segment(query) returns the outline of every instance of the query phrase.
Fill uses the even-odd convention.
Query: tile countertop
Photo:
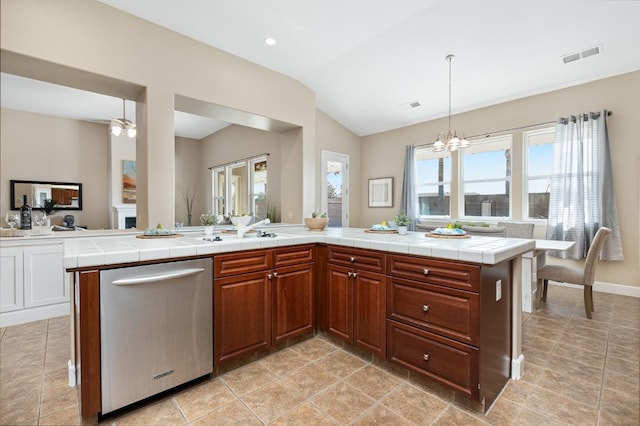
[[[256,238],[254,234],[248,234],[244,239],[238,239],[236,235],[222,233],[218,235],[224,240],[217,242],[204,241],[202,232],[184,232],[184,237],[175,238],[141,239],[134,235],[105,237],[96,235],[83,238],[65,239],[63,261],[64,267],[69,269],[86,267],[193,256],[263,248],[269,248],[310,243],[325,243],[397,253],[411,254],[443,259],[464,261],[472,263],[493,265],[532,250],[535,246],[535,240],[474,236],[464,239],[427,238],[423,232],[410,232],[406,235],[366,233],[362,228],[328,228],[320,232],[307,231],[303,226],[275,227],[271,228],[267,226],[262,229],[277,233],[277,238]]]

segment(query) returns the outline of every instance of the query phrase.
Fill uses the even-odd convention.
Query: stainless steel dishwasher
[[[212,259],[208,258],[106,270],[100,272],[101,370],[102,415],[213,372],[212,288],[213,284]]]

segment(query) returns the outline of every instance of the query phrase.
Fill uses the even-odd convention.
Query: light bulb
[[[131,138],[132,138],[136,137],[137,131],[135,127],[129,127],[127,130],[127,136]]]
[[[119,136],[122,132],[122,128],[119,124],[113,123],[112,123],[111,127],[111,131],[114,136]]]

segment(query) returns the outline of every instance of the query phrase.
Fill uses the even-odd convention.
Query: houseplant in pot
[[[311,218],[304,218],[304,222],[307,227],[310,231],[314,231],[318,232],[321,231],[328,225],[329,219],[326,212],[318,215],[315,211],[311,214]]]
[[[214,226],[217,222],[217,216],[211,213],[212,212],[206,212],[208,213],[201,214],[200,218],[201,224],[204,228],[205,235],[212,235]]]
[[[407,234],[407,227],[411,224],[413,219],[409,217],[406,213],[407,212],[401,212],[397,214],[394,218],[395,224],[397,225],[398,229],[398,234],[403,235]]]

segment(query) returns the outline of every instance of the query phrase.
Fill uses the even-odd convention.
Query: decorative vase
[[[407,233],[407,226],[398,226],[398,234],[401,235],[406,235]]]
[[[214,230],[214,226],[212,225],[207,225],[209,226],[204,226],[204,232],[206,236],[208,236],[212,235]]]
[[[311,231],[319,232],[323,230],[328,225],[329,219],[327,218],[317,217],[315,218],[304,218],[304,222],[305,224],[309,229]]]

